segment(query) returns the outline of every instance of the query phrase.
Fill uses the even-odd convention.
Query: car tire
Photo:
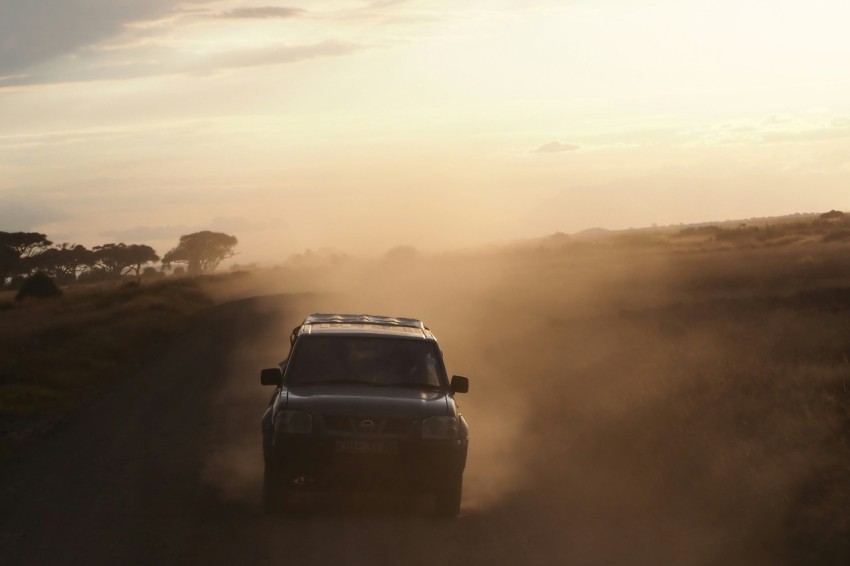
[[[461,506],[463,477],[461,473],[455,477],[447,478],[438,487],[435,496],[435,514],[439,517],[449,518],[458,516]]]

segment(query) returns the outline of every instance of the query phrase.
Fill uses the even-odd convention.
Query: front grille
[[[325,416],[324,421],[325,427],[328,432],[351,432],[352,430],[351,422],[349,417]]]
[[[407,434],[411,431],[412,421],[405,419],[386,419],[383,426],[382,431],[387,434]]]
[[[414,422],[408,419],[386,418],[357,417],[345,416],[326,416],[323,418],[325,430],[330,433],[405,435],[410,434]]]

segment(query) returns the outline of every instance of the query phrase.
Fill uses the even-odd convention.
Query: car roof
[[[315,313],[307,316],[294,333],[300,335],[308,334],[315,335],[381,335],[430,340],[435,340],[433,333],[427,328],[421,320],[411,318],[382,316],[363,314],[331,314]]]

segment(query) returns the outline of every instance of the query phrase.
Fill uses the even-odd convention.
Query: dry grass
[[[17,430],[19,424],[53,418],[77,406],[106,385],[130,374],[155,344],[168,339],[185,326],[191,316],[210,305],[211,301],[202,291],[197,281],[186,279],[135,286],[100,286],[69,289],[62,298],[8,303],[0,312],[0,421],[3,425],[5,441],[28,434]]]
[[[472,376],[472,393],[461,401],[473,429],[468,482],[473,509],[497,508],[529,519],[529,536],[548,548],[554,562],[653,564],[850,564],[850,260],[850,246],[835,224],[820,229],[803,222],[765,231],[762,240],[756,230],[728,239],[712,239],[716,229],[677,236],[668,232],[627,240],[542,242],[503,250],[418,258],[414,262],[374,261],[273,269],[205,286],[216,298],[281,291],[337,292],[315,308],[416,316],[425,319],[439,335],[451,370]],[[0,310],[2,401],[9,411],[60,405],[80,392],[127,372],[126,360],[208,303],[197,287],[181,286],[104,292]]]
[[[550,550],[554,561],[579,563],[678,564],[850,564],[850,245],[817,237],[784,246],[692,247],[615,241],[609,237],[599,241],[419,259],[414,265],[376,262],[317,270],[301,284],[349,294],[327,308],[421,316],[438,332],[451,370],[472,376],[472,393],[461,401],[473,429],[468,482],[472,507],[498,508],[529,519],[529,535]]]
[[[563,250],[535,261],[513,259],[480,298],[470,323],[476,328],[496,329],[478,343],[465,345],[474,370],[498,387],[487,394],[489,406],[514,407],[517,383],[522,399],[520,427],[527,431],[513,456],[516,495],[507,495],[504,504],[522,506],[532,500],[551,510],[573,556],[592,561],[604,534],[622,537],[603,553],[614,561],[634,563],[850,564],[850,295],[850,249],[819,243],[800,247],[681,253],[662,250],[641,254],[611,246],[596,257]]]

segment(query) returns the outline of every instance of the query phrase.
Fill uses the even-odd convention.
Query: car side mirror
[[[451,382],[450,386],[453,393],[467,393],[469,389],[469,379],[466,377],[458,375],[452,375]]]
[[[260,380],[262,385],[271,385],[280,386],[282,382],[282,374],[281,369],[276,367],[277,368],[269,368],[261,370]]]

